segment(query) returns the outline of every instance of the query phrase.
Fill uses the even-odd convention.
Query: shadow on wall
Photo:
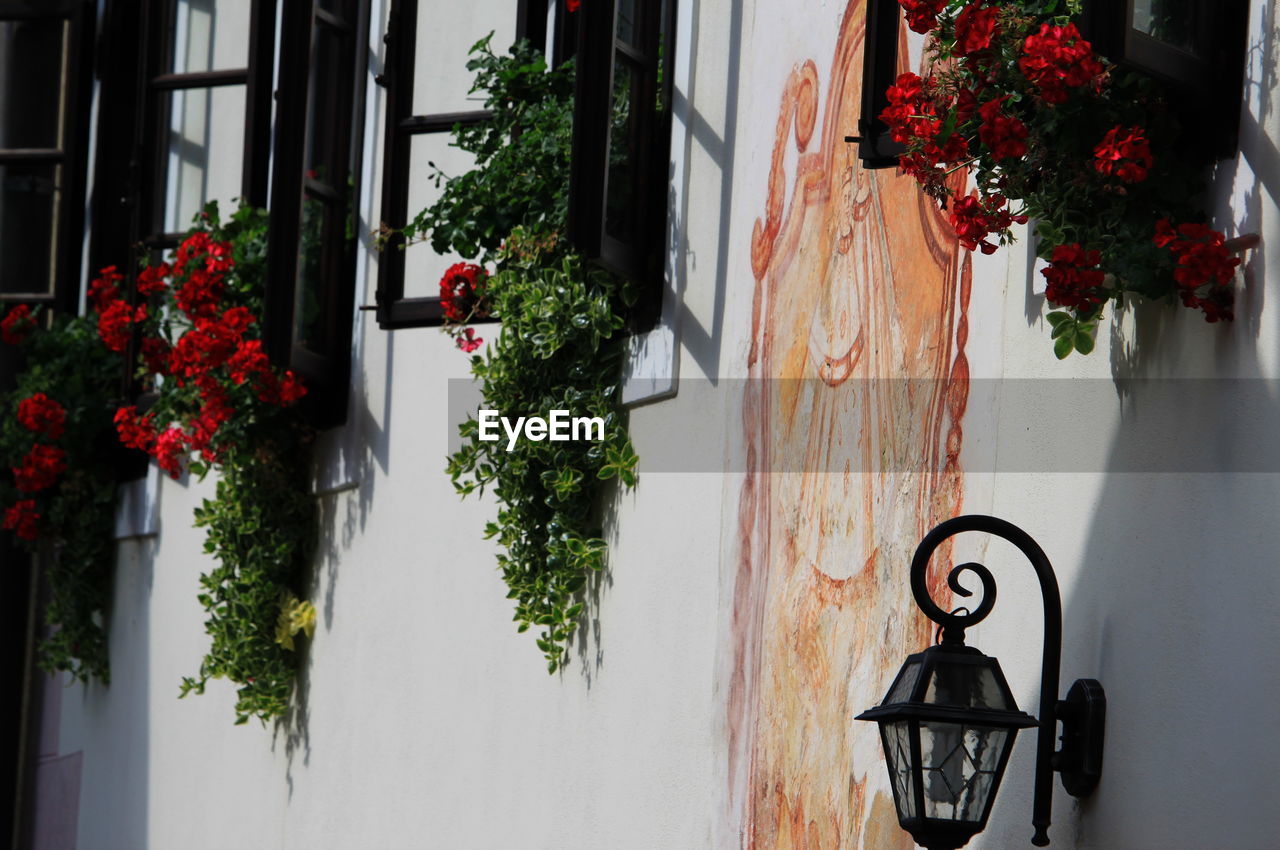
[[[1276,569],[1280,547],[1280,444],[1271,425],[1280,422],[1280,383],[1254,377],[1274,370],[1280,344],[1274,333],[1260,335],[1260,316],[1270,264],[1264,247],[1280,233],[1268,226],[1279,194],[1280,156],[1263,130],[1274,122],[1269,96],[1278,81],[1274,6],[1267,5],[1262,30],[1265,39],[1251,48],[1251,91],[1261,92],[1260,116],[1244,116],[1240,161],[1220,166],[1216,179],[1227,192],[1233,175],[1251,182],[1235,199],[1237,233],[1263,231],[1263,249],[1250,252],[1235,327],[1213,327],[1154,305],[1138,310],[1134,339],[1112,347],[1121,415],[1100,493],[1085,533],[1084,556],[1075,581],[1063,589],[1066,600],[1063,682],[1094,675],[1104,683],[1108,700],[1105,770],[1097,793],[1080,807],[1079,847],[1273,847],[1280,828],[1280,810],[1274,805],[1275,767],[1280,761],[1280,738],[1273,733],[1280,690],[1280,570]],[[1213,375],[1216,381],[1185,381],[1185,394],[1170,416],[1152,417],[1155,408],[1167,409],[1169,383],[1143,379]],[[1165,470],[1126,472],[1137,454],[1169,460]],[[1057,819],[1069,836],[1071,802],[1057,789]]]

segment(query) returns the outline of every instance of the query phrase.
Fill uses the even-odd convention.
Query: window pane
[[[411,141],[409,194],[407,210],[410,221],[420,211],[439,198],[442,190],[436,187],[432,178],[436,171],[431,162],[449,176],[458,176],[471,168],[474,161],[472,155],[450,146],[451,133],[434,133],[416,136]],[[435,297],[439,295],[439,281],[448,266],[465,259],[457,256],[442,256],[435,253],[428,240],[406,247],[404,278],[404,298]]]
[[[617,0],[616,25],[616,38],[621,41],[637,48],[641,46],[639,38],[639,23],[636,16],[636,0]]]
[[[345,60],[349,36],[327,27],[316,27],[314,57],[311,69],[307,140],[305,159],[308,177],[325,183],[336,189],[339,183],[345,182],[348,168],[342,158],[350,134],[350,117],[341,114],[346,100],[339,93],[349,90],[350,62]]]
[[[62,20],[45,19],[24,21],[0,21],[0,148],[60,148],[65,66],[67,54],[68,23]]]
[[[349,242],[355,235],[349,231],[346,204],[309,195],[304,197],[301,217],[297,284],[295,290],[293,342],[319,354],[332,354],[332,332],[324,321],[332,312],[324,300],[336,285],[331,276],[345,271],[344,256]]]
[[[175,38],[172,71],[178,73],[242,68],[247,66],[251,0],[175,0]]]
[[[184,231],[190,226],[192,219],[208,200],[217,200],[225,206],[240,195],[244,138],[245,86],[225,86],[208,89],[192,89],[175,91],[170,94],[170,130],[168,144],[165,210],[163,219],[165,232]]]
[[[414,92],[412,108],[414,115],[477,110],[482,108],[482,101],[468,95],[475,76],[466,68],[469,48],[492,31],[491,49],[496,54],[504,54],[515,38],[516,2],[490,3],[463,2],[435,4],[419,0],[415,57]]]
[[[1204,58],[1204,46],[1198,36],[1197,11],[1199,4],[1196,0],[1134,0],[1132,8],[1132,27],[1164,43]]]
[[[638,106],[640,75],[620,56],[615,59],[608,161],[605,230],[612,237],[626,241],[634,236],[636,228],[635,216],[638,194],[637,132],[639,117]]]
[[[13,163],[0,166],[0,291],[8,293],[21,292],[47,293],[52,291],[56,248],[56,226],[61,198],[59,183],[61,166],[50,164]]]

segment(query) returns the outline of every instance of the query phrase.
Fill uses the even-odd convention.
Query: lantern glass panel
[[[883,745],[899,818],[909,819],[915,817],[915,799],[912,789],[912,766],[909,722],[904,720],[880,724]]]
[[[1007,729],[933,721],[921,721],[920,729],[924,793],[925,817],[970,822],[981,822],[992,798],[1004,749],[1012,744]]]
[[[992,667],[958,663],[949,663],[944,661],[935,665],[923,699],[925,703],[971,708],[982,708],[1008,710],[1016,708],[1000,686]]]
[[[919,678],[921,667],[921,662],[915,661],[905,665],[902,669],[888,694],[883,701],[882,705],[888,705],[896,703],[909,701],[912,693]]]

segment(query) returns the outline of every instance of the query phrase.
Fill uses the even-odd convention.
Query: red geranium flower
[[[167,284],[166,279],[172,271],[169,265],[164,262],[153,266],[149,266],[139,273],[136,283],[137,291],[145,296],[164,290]]]
[[[952,51],[958,56],[967,56],[989,48],[996,31],[996,18],[999,10],[994,7],[983,8],[980,1],[968,5],[962,10],[955,23],[955,44]]]
[[[120,296],[118,284],[124,280],[124,275],[119,272],[116,266],[112,265],[101,269],[98,277],[91,281],[88,293],[88,299],[93,305],[93,309],[98,312],[102,312]]]
[[[906,17],[910,30],[922,34],[927,33],[937,25],[937,16],[946,6],[949,0],[898,0],[906,13]]]
[[[1024,156],[1027,152],[1028,129],[1020,119],[1002,114],[1001,108],[1004,98],[1000,98],[987,102],[978,110],[983,122],[979,129],[979,139],[990,148],[992,155],[995,159],[1014,158]]]
[[[59,439],[63,434],[66,412],[63,406],[43,393],[38,393],[19,402],[17,416],[19,423],[32,432],[44,435],[53,440]]]
[[[1097,79],[1106,70],[1095,57],[1090,43],[1082,38],[1074,23],[1060,26],[1044,23],[1038,33],[1027,37],[1018,64],[1026,78],[1037,86],[1044,101],[1051,104],[1066,103],[1069,88],[1079,88]]]
[[[36,325],[29,306],[25,304],[20,304],[10,309],[2,321],[0,319],[0,338],[6,343],[12,345],[18,345],[22,343],[30,332]]]
[[[31,541],[37,538],[37,523],[40,516],[35,510],[35,501],[30,499],[24,499],[17,502],[5,510],[3,521],[3,528],[13,531],[21,539]]]
[[[1149,142],[1143,134],[1143,128],[1138,126],[1125,128],[1118,125],[1107,132],[1103,139],[1094,149],[1094,167],[1100,173],[1107,176],[1117,176],[1122,182],[1135,183],[1145,180],[1153,163]]]
[[[975,193],[954,202],[949,219],[962,246],[971,251],[979,247],[983,254],[995,253],[998,246],[985,239],[991,233],[1005,230],[1014,223],[1026,223],[1027,215],[1011,215],[1004,207],[1008,200],[1001,195],[992,195],[981,199]]]
[[[149,452],[156,438],[155,428],[153,422],[153,415],[149,413],[142,417],[137,416],[136,406],[120,407],[114,416],[114,420],[121,443],[127,447]]]
[[[132,324],[145,320],[147,313],[146,305],[140,305],[136,308],[131,308],[125,301],[113,301],[99,314],[98,327],[99,335],[109,350],[123,352],[128,345],[132,331]]]
[[[486,273],[480,266],[470,263],[457,263],[448,268],[440,280],[440,296],[442,309],[447,320],[455,322],[463,322],[473,317],[482,317],[487,314],[482,305]]]
[[[11,468],[13,473],[15,486],[21,491],[27,493],[35,492],[51,487],[66,468],[65,451],[55,446],[35,444],[23,458],[20,466]]]
[[[456,338],[456,344],[459,349],[466,353],[470,353],[476,350],[483,344],[484,340],[476,336],[473,328],[466,328],[462,335]]]
[[[1105,273],[1097,267],[1101,261],[1101,253],[1096,250],[1085,250],[1078,242],[1055,246],[1049,267],[1041,271],[1047,280],[1046,299],[1057,305],[1084,310],[1090,310],[1105,300],[1107,294],[1103,287]]]
[[[185,452],[184,435],[181,429],[171,426],[157,437],[152,453],[162,471],[166,472],[172,479],[177,479],[181,473],[181,467],[179,457]]]

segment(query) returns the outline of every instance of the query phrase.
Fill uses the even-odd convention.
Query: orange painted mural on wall
[[[729,814],[733,828],[750,848],[912,847],[897,825],[875,729],[851,718],[880,699],[904,655],[928,643],[930,631],[911,600],[906,570],[915,544],[932,525],[959,512],[963,498],[959,457],[968,391],[967,328],[970,270],[944,217],[910,180],[890,171],[863,171],[845,134],[854,132],[859,118],[864,8],[860,0],[847,7],[827,79],[812,60],[796,66],[785,85],[777,124],[763,217],[756,220],[750,247],[755,286],[749,377],[743,412],[748,466],[740,505],[727,700]]]

